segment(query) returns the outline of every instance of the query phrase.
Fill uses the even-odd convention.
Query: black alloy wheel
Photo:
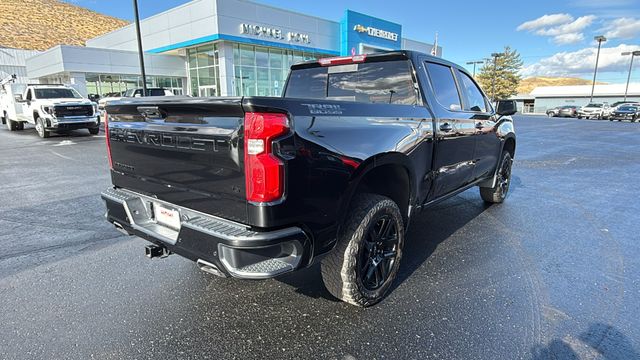
[[[360,250],[359,259],[358,277],[364,288],[370,291],[379,289],[387,280],[395,264],[399,239],[399,235],[396,222],[387,214],[381,214],[375,221],[369,229]]]
[[[513,161],[511,154],[505,151],[502,156],[499,169],[497,171],[494,187],[480,187],[480,195],[485,202],[492,203],[501,203],[505,200],[508,193],[511,181],[511,173]]]
[[[498,177],[497,181],[501,191],[501,194],[505,197],[508,192],[510,184],[511,178],[511,170],[513,162],[510,156],[503,160],[502,165],[498,173]]]

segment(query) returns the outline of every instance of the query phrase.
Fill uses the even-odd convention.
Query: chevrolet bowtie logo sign
[[[355,25],[353,30],[357,32],[367,32],[367,27],[365,27],[361,25],[357,24],[359,25]]]
[[[372,27],[366,27],[362,25],[358,24],[354,26],[353,30],[360,33],[367,33],[369,36],[376,37],[393,41],[397,41],[398,37],[398,34],[393,32],[383,30]]]

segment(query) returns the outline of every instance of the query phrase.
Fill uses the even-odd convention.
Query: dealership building
[[[196,96],[235,96],[244,95],[277,96],[281,94],[290,66],[298,62],[333,56],[359,54],[387,50],[407,49],[431,53],[434,45],[404,38],[401,24],[347,10],[338,22],[244,0],[196,0],[142,20],[141,31],[148,85],[169,88],[175,93]],[[142,85],[137,54],[135,26],[132,24],[87,41],[86,47],[70,46],[57,46],[26,59],[26,67],[30,79],[43,83],[62,83],[72,85],[84,95],[95,94],[102,96]],[[437,46],[436,55],[441,56],[442,48]]]

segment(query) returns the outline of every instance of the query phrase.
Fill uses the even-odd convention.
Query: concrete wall
[[[433,47],[433,44],[424,43],[404,38],[402,40],[402,49],[407,50],[412,50],[422,52],[430,55]],[[442,47],[438,45],[436,53],[437,52],[436,56],[442,57]]]
[[[105,74],[140,74],[138,54],[136,52],[72,46],[57,46],[27,59],[26,64],[29,77],[34,79],[64,72],[98,73]],[[186,77],[185,58],[180,56],[151,54],[145,54],[145,68],[148,75]]]
[[[28,83],[29,79],[27,75],[26,63],[26,59],[39,53],[39,51],[8,48],[4,48],[0,47],[0,79],[4,78],[13,74],[17,75],[17,83]]]
[[[145,19],[141,20],[141,31],[144,51],[162,52],[220,39],[216,35],[225,35],[252,40],[262,40],[284,45],[297,46],[312,49],[322,49],[339,51],[339,23],[243,0],[196,0]],[[133,24],[87,41],[87,46],[113,49],[136,50],[135,28]],[[288,32],[304,33],[309,36],[309,43],[290,41],[285,35],[283,39],[241,33],[242,23],[280,29],[284,35]]]

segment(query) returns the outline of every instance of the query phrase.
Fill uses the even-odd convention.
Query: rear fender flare
[[[402,214],[409,219],[417,192],[417,188],[414,169],[408,156],[401,153],[392,152],[375,155],[360,163],[352,174],[347,188],[340,202],[338,210],[338,231],[340,231],[340,227],[348,214],[349,207],[358,188],[361,184],[363,179],[373,170],[382,166],[391,164],[402,166],[407,172],[410,187],[409,192],[409,214]]]

